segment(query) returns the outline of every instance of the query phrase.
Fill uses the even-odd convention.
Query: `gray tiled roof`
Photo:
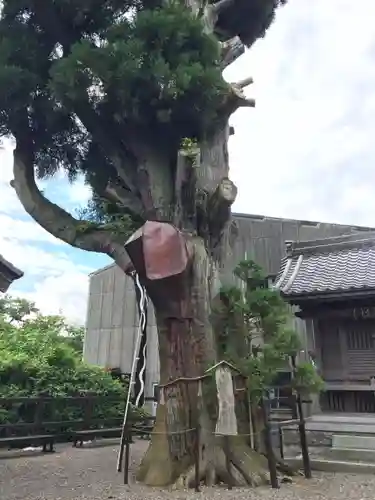
[[[0,254],[0,292],[6,292],[13,281],[22,277],[24,273],[8,261]]]
[[[319,240],[287,244],[287,255],[283,262],[275,284],[285,296],[316,294],[335,292],[345,292],[375,289],[375,232],[359,233],[350,235]]]

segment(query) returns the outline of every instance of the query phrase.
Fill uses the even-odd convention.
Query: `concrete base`
[[[310,417],[306,423],[307,441],[311,460],[317,470],[325,470],[346,472],[357,471],[369,471],[375,474],[375,414],[321,414]],[[300,461],[301,452],[297,427],[293,425],[283,427],[284,447],[284,455],[287,460]]]
[[[328,458],[333,460],[344,461],[349,461],[365,463],[371,463],[375,464],[375,450],[359,449],[332,448],[326,450],[324,454]]]
[[[343,473],[366,474],[375,474],[375,463],[364,463],[345,461],[322,459],[311,459],[311,466],[312,470],[326,472],[339,472]],[[293,467],[297,467],[301,469],[303,468],[302,460],[298,458],[286,458],[285,461]]]
[[[369,414],[349,414],[345,415],[341,414],[322,414],[318,415],[314,415],[309,418],[306,423],[306,430],[313,431],[315,430],[323,432],[328,432],[350,434],[352,433],[359,434],[375,435],[375,415]]]

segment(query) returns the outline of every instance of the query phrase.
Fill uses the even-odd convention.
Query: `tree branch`
[[[27,155],[16,148],[14,152],[14,164],[13,168],[14,178],[11,182],[11,186],[15,189],[17,195],[27,213],[42,227],[48,232],[57,238],[77,248],[84,250],[105,253],[114,258],[119,265],[124,263],[124,259],[128,259],[122,242],[117,243],[111,230],[105,226],[98,226],[93,223],[77,220],[67,212],[57,205],[45,198],[36,185],[35,179],[34,168]]]
[[[76,110],[78,117],[86,129],[92,136],[94,140],[98,142],[105,154],[111,161],[119,177],[130,191],[136,193],[134,178],[136,171],[136,160],[126,147],[118,137],[116,132],[108,121],[103,119],[97,115],[96,111],[86,102],[81,102],[71,106]],[[125,165],[129,168],[124,168]]]
[[[237,88],[242,89],[252,84],[253,84],[254,81],[252,77],[248,77],[244,79],[239,81],[240,82],[232,83],[233,87],[234,86]]]
[[[220,240],[222,232],[230,217],[231,207],[235,200],[237,195],[237,188],[231,180],[227,178],[224,178],[217,187],[208,201],[207,208],[207,212],[209,219],[209,235],[216,241]]]
[[[235,0],[219,0],[219,1],[213,4],[213,8],[217,16],[226,10],[227,8],[232,6],[235,2]]]
[[[222,107],[219,111],[225,115],[229,116],[235,112],[238,108],[243,107],[255,107],[255,99],[249,98],[246,97],[243,90],[245,87],[253,83],[252,77],[247,77],[247,78],[238,82],[233,83],[229,84],[229,91],[222,105]]]
[[[196,230],[197,216],[196,173],[196,169],[199,168],[200,154],[200,149],[195,146],[187,150],[178,150],[174,191],[175,197],[174,223],[177,228],[183,229],[192,233]]]
[[[126,211],[133,215],[138,216],[142,216],[144,212],[144,208],[140,199],[133,193],[127,189],[119,185],[112,182],[109,182],[100,194],[110,202],[120,206]]]
[[[132,156],[124,143],[123,134],[119,132],[115,124],[114,120],[107,117],[99,117],[97,113],[90,105],[88,101],[84,102],[82,100],[79,104],[70,102],[69,104],[92,137],[99,144],[106,155],[111,161],[117,172],[117,174],[129,190],[136,194],[136,188],[134,184],[134,178],[136,171],[136,167],[135,160]],[[72,46],[80,40],[80,34],[69,27],[62,19],[56,6],[51,3],[42,5],[37,2],[35,5],[35,15],[38,22],[55,41],[63,46],[64,56],[67,56],[71,51]]]
[[[224,70],[227,67],[240,57],[245,51],[245,46],[237,35],[229,40],[221,43],[222,51],[222,66]]]

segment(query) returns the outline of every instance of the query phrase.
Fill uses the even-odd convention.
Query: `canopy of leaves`
[[[109,145],[100,142],[98,127],[103,128],[125,143],[127,135],[160,131],[159,139],[190,135],[197,132],[203,120],[211,120],[221,92],[225,87],[218,61],[218,45],[212,37],[203,34],[201,21],[191,15],[189,10],[179,3],[167,4],[163,7],[145,8],[134,3],[89,1],[76,3],[64,1],[45,2],[6,0],[4,4],[0,24],[0,135],[13,134],[18,141],[24,140],[32,150],[41,175],[52,174],[60,164],[74,176],[79,170],[104,169],[111,171]]]
[[[40,176],[50,175],[62,166],[73,179],[80,172],[85,172],[95,189],[95,179],[100,178],[100,182],[116,177],[113,156],[114,149],[123,152],[123,159],[128,157],[128,142],[140,137],[155,140],[161,148],[164,142],[170,148],[180,143],[181,138],[198,136],[205,125],[215,119],[218,106],[227,87],[221,75],[217,35],[224,39],[240,34],[249,46],[263,34],[272,21],[275,10],[283,0],[234,0],[231,11],[212,36],[204,33],[199,16],[194,16],[183,1],[162,2],[158,0],[79,0],[53,0],[46,2],[31,0],[3,0],[0,18],[0,136],[13,135],[32,157]]]
[[[111,203],[105,199],[94,194],[86,206],[77,210],[77,216],[82,222],[82,232],[91,229],[91,224],[93,223],[97,225],[105,224],[107,229],[111,228],[118,234],[123,234],[125,242],[139,227],[143,225],[144,221],[141,217],[129,214],[115,203]]]
[[[88,365],[82,362],[82,351],[83,329],[67,325],[61,317],[55,316],[44,316],[40,314],[33,304],[22,299],[13,299],[6,297],[0,300],[0,397],[36,396],[42,393],[54,396],[68,396],[81,394],[87,392],[116,398],[120,401],[125,399],[126,390],[122,384],[112,378],[110,374],[101,368]],[[124,403],[116,404],[112,403],[105,408],[101,407],[96,409],[100,413],[106,412],[107,416],[122,417]],[[0,416],[4,421],[10,418],[8,412],[3,412]],[[66,408],[62,410],[61,419],[64,415],[64,411],[72,411]]]
[[[216,311],[218,321],[221,326],[218,338],[221,357],[235,364],[248,378],[249,386],[253,394],[257,394],[273,384],[278,373],[289,369],[289,358],[296,355],[301,348],[298,335],[291,327],[291,314],[279,291],[268,287],[268,281],[259,266],[253,260],[247,260],[239,263],[233,272],[241,285],[237,287],[224,288],[221,293],[221,308]],[[321,380],[311,363],[300,363],[297,367],[293,383],[300,388],[313,391],[321,390]]]
[[[243,43],[249,47],[259,38],[263,37],[274,19],[276,10],[280,6],[286,4],[288,0],[255,0],[251,1],[245,0],[238,0],[234,2],[234,8],[227,12],[224,11],[219,17],[217,25],[217,33],[219,36],[223,34],[227,36],[230,34],[240,36]]]

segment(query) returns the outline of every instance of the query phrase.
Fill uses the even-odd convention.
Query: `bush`
[[[77,329],[70,328],[60,316],[42,316],[35,308],[33,317],[22,316],[16,306],[21,302],[6,298],[9,307],[5,307],[3,298],[0,310],[0,398],[35,397],[41,394],[56,397],[74,396],[92,394],[107,397],[109,401],[94,405],[93,418],[122,418],[127,394],[127,385],[113,378],[111,374],[101,368],[84,363],[76,343],[71,341],[72,335],[77,336]],[[45,418],[53,418],[53,420],[66,420],[83,418],[83,407],[56,400],[53,407],[47,408]],[[11,423],[33,420],[35,408],[31,404],[27,409],[24,404],[7,409],[0,409],[0,421]],[[13,311],[11,317],[8,311]]]

